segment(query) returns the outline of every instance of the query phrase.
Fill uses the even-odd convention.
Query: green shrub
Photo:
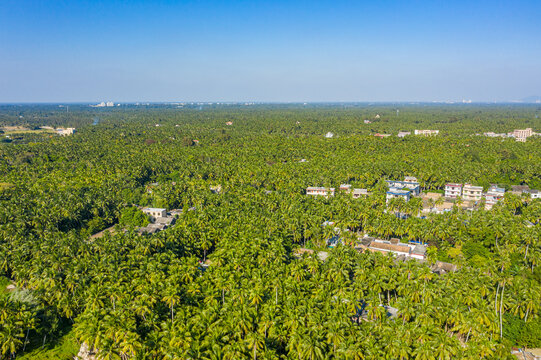
[[[133,227],[141,226],[145,226],[149,223],[149,219],[147,215],[137,208],[135,207],[129,207],[122,210],[119,223],[124,226],[135,226]]]
[[[537,317],[536,319],[525,322],[520,317],[510,314],[505,314],[504,337],[510,340],[516,346],[532,348],[537,348],[541,347],[541,318]]]

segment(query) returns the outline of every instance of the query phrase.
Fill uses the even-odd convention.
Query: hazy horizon
[[[0,10],[0,103],[98,103],[102,101],[127,102],[252,102],[265,103],[402,102],[510,102],[541,96],[541,43],[537,37],[541,32],[541,2],[521,0],[512,3],[500,1],[453,2],[415,1],[408,4],[399,1],[365,2],[297,1],[293,2],[191,1],[158,1],[151,4],[144,1],[86,1],[54,2],[6,0]]]

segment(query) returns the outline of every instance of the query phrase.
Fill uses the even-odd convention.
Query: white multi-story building
[[[386,180],[390,190],[406,189],[410,190],[413,194],[415,196],[419,195],[420,193],[420,185],[418,182],[409,180],[401,181],[390,180]]]
[[[407,203],[411,197],[411,191],[409,190],[404,190],[393,188],[391,188],[386,194],[386,200],[388,203],[391,199],[396,198],[403,198]]]
[[[515,138],[526,138],[532,136],[533,134],[532,128],[528,128],[524,129],[515,129],[512,134]]]
[[[462,184],[454,183],[449,183],[445,185],[445,197],[452,198],[456,198],[460,196],[462,196],[462,190],[463,186]]]
[[[75,132],[75,128],[57,128],[56,131],[58,135],[62,136],[66,136],[71,135]]]
[[[495,204],[502,199],[503,199],[505,193],[505,189],[504,188],[500,188],[495,185],[494,185],[489,188],[489,189],[485,195],[486,203],[485,207],[487,208],[485,209],[491,209],[494,204]]]
[[[463,197],[464,200],[469,201],[479,201],[482,199],[482,195],[483,187],[481,186],[476,186],[469,184],[465,184],[462,191]]]
[[[309,187],[305,190],[307,195],[312,195],[316,196],[319,195],[327,197],[328,196],[334,196],[335,192],[335,188],[315,187]]]
[[[428,136],[437,135],[439,134],[439,130],[414,130],[414,134],[417,135]]]
[[[400,131],[397,136],[401,138],[405,137],[406,136],[411,135],[411,132],[406,132]]]
[[[370,195],[367,189],[364,189],[356,188],[354,189],[352,194],[353,198],[359,198],[362,196],[368,196]]]

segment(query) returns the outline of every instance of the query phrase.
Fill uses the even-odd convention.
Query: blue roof
[[[390,194],[400,196],[408,195],[412,192],[409,190],[390,190],[392,191],[387,191],[387,194]]]
[[[400,181],[397,180],[385,180],[386,182],[391,183],[399,183],[404,184],[415,185],[419,186],[419,183],[417,182]]]

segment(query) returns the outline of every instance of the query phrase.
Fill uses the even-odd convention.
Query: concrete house
[[[416,177],[410,176],[405,176],[404,181],[404,182],[411,183],[417,183],[418,185],[418,179]]]
[[[517,141],[525,142],[527,138],[533,135],[534,134],[531,127],[526,129],[515,129],[512,134],[511,132],[510,134],[513,138],[514,136]]]
[[[308,187],[306,190],[306,194],[315,196],[319,195],[327,197],[328,196],[334,196],[335,190],[335,188],[315,187]]]
[[[348,193],[351,191],[352,186],[349,184],[341,184],[339,188],[341,190],[339,191],[344,191]]]
[[[414,196],[418,196],[420,193],[420,185],[416,180],[418,179],[411,177],[406,177],[404,181],[390,180],[386,180],[390,190],[407,189],[411,191],[413,195]]]
[[[530,191],[530,189],[528,185],[512,185],[511,188],[511,193],[516,195],[520,195],[523,193],[529,193]]]
[[[463,199],[467,201],[480,201],[482,198],[483,187],[481,186],[476,186],[469,184],[465,184],[462,191],[463,195]]]
[[[392,239],[389,241],[376,239],[372,241],[368,247],[368,250],[373,252],[392,253],[399,257],[402,256],[405,258],[411,258],[419,260],[424,260],[426,257],[426,245],[413,243],[406,244],[400,243],[398,239]]]
[[[411,197],[411,191],[409,190],[403,190],[391,188],[386,194],[386,200],[388,203],[391,199],[396,198],[403,198],[407,203]]]
[[[537,199],[541,198],[541,191],[537,190],[533,190],[533,189],[529,191],[531,198],[532,199]]]
[[[445,185],[445,197],[450,198],[458,198],[456,197],[462,196],[462,190],[463,186],[462,184],[454,183],[449,183]]]
[[[494,204],[495,204],[502,199],[503,199],[505,193],[505,189],[504,188],[500,188],[495,185],[493,185],[487,192],[485,195],[486,201],[486,209],[491,209]]]
[[[434,136],[439,134],[439,130],[414,130],[414,134],[416,135],[427,136]]]
[[[359,198],[362,196],[368,196],[370,195],[367,189],[364,189],[357,188],[353,189],[352,195],[354,199]]]
[[[73,134],[76,130],[75,128],[57,128],[56,131],[58,135],[63,136],[68,136]]]
[[[151,222],[155,222],[157,218],[164,217],[168,216],[167,215],[167,213],[166,209],[162,208],[143,208],[142,211],[150,217]]]

